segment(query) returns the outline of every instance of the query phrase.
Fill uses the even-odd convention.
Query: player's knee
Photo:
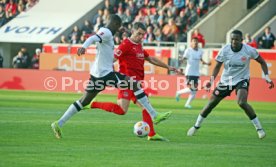
[[[86,106],[90,103],[85,100],[80,100],[81,105],[84,106]]]
[[[243,100],[240,100],[237,102],[238,104],[241,108],[245,108],[247,106],[247,102]]]
[[[215,105],[219,104],[215,101],[211,101],[207,104],[206,108],[207,110],[211,110],[217,106]]]
[[[124,115],[128,112],[127,111],[124,107],[119,106],[121,105],[116,105],[115,110],[119,111],[121,111],[117,113],[120,115]]]

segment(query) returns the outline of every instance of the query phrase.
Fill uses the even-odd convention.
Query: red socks
[[[118,105],[114,103],[108,102],[93,102],[90,107],[92,108],[96,108],[104,110],[108,112],[110,112],[114,113],[118,115],[124,115],[125,113],[123,109]],[[144,109],[143,109],[142,113],[143,119],[143,121],[147,123],[148,124],[150,128],[150,132],[149,132],[148,136],[151,136],[150,137],[155,135],[156,134],[154,130],[153,123],[151,118],[147,111]]]
[[[104,110],[108,112],[112,112],[118,115],[124,115],[125,113],[123,109],[118,105],[114,103],[108,102],[94,102],[91,104],[91,108],[96,108]]]
[[[150,128],[150,132],[149,132],[148,136],[152,137],[153,136],[156,134],[154,130],[153,123],[151,118],[147,111],[144,109],[143,109],[142,113],[143,117],[143,121],[147,123],[148,124]]]

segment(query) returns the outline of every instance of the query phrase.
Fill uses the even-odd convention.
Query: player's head
[[[114,34],[121,26],[122,22],[121,18],[117,15],[115,14],[111,14],[108,19],[106,27],[108,27]]]
[[[234,30],[233,32],[232,30],[231,37],[231,46],[234,51],[236,51],[240,50],[241,46],[242,48],[243,35],[241,31],[239,30]]]
[[[191,41],[191,46],[193,49],[197,49],[198,47],[198,38],[197,37],[193,37]]]
[[[265,29],[265,33],[268,34],[270,34],[271,30],[271,29],[268,25]]]
[[[135,22],[137,23],[134,23],[132,30],[131,40],[132,40],[137,43],[142,43],[146,32],[146,27],[143,23],[139,22]]]

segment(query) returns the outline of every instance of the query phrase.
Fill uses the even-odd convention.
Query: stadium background
[[[173,111],[173,116],[167,121],[155,127],[157,132],[170,140],[170,142],[150,142],[143,138],[138,138],[133,135],[132,128],[135,122],[141,120],[141,112],[139,108],[131,104],[129,112],[122,117],[99,110],[86,110],[78,114],[67,123],[63,130],[64,138],[58,141],[54,138],[50,126],[52,122],[62,115],[65,109],[75,100],[79,98],[83,89],[82,84],[89,76],[89,68],[93,63],[95,52],[95,46],[91,45],[85,56],[76,57],[76,50],[86,38],[102,25],[95,22],[99,9],[103,11],[107,8],[109,12],[119,13],[129,11],[131,17],[124,17],[126,22],[136,20],[144,21],[150,28],[146,12],[150,12],[155,41],[151,34],[145,37],[144,46],[151,56],[156,56],[173,66],[185,69],[185,63],[179,63],[179,57],[189,45],[194,30],[198,29],[204,38],[197,34],[201,39],[201,45],[204,50],[204,59],[213,62],[211,67],[201,66],[202,81],[206,80],[213,68],[215,55],[224,44],[228,42],[230,32],[234,29],[239,29],[251,35],[253,41],[245,41],[256,47],[268,64],[271,79],[276,83],[276,52],[275,47],[265,48],[259,42],[266,27],[270,25],[272,34],[276,35],[276,0],[166,0],[160,2],[156,0],[110,0],[111,7],[105,7],[105,0],[15,0],[16,5],[7,5],[11,0],[0,0],[0,46],[0,66],[3,59],[3,66],[0,70],[0,166],[29,166],[90,166],[134,167],[138,166],[169,167],[197,166],[208,167],[272,167],[276,166],[275,158],[276,154],[276,123],[275,111],[276,89],[269,90],[263,78],[260,66],[251,61],[251,82],[249,96],[249,102],[255,109],[268,136],[264,139],[259,140],[253,126],[237,104],[234,93],[229,99],[223,101],[206,121],[198,134],[193,137],[187,137],[186,132],[192,125],[202,107],[206,104],[209,93],[200,90],[193,104],[193,108],[188,110],[183,107],[186,96],[182,98],[180,102],[176,102],[174,96],[177,89],[176,81],[185,78],[145,63],[146,80],[155,79],[169,82],[169,88],[165,90],[152,90],[149,86],[148,90],[151,94],[150,101],[158,112]],[[22,49],[26,48],[28,53],[27,58],[30,62],[26,64],[15,64],[14,59]],[[98,100],[116,102],[116,90],[109,90],[98,96]],[[170,36],[162,31],[165,26],[172,18],[177,24],[177,30]],[[61,84],[63,77],[83,82],[63,88]],[[129,34],[116,34],[116,44]],[[184,14],[184,19],[179,18],[182,10]],[[85,19],[92,23],[84,26]],[[36,51],[42,51],[38,59]],[[73,30],[76,25],[81,32]],[[130,28],[131,24],[126,23],[123,25]],[[76,43],[76,35],[80,36]],[[3,20],[3,10],[6,15]],[[190,1],[195,4],[189,6]]]

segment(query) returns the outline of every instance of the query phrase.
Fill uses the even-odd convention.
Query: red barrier
[[[30,90],[44,91],[67,92],[83,92],[87,82],[86,82],[89,77],[89,72],[72,72],[40,70],[34,70],[12,69],[0,69],[1,76],[0,79],[0,89],[7,89]],[[145,85],[148,92],[155,96],[163,96],[170,97],[174,98],[176,90],[184,87],[184,76],[162,75],[146,75],[146,80]],[[251,79],[249,94],[249,100],[260,101],[265,101],[276,102],[276,89],[269,90],[267,85],[263,79],[255,78]],[[204,98],[210,96],[210,94],[203,90],[199,90],[196,98]],[[117,94],[117,89],[103,91],[103,93],[108,94]],[[208,77],[201,77],[201,83],[208,79]],[[236,98],[234,91],[229,99],[234,99]],[[276,80],[273,81],[276,83]]]

